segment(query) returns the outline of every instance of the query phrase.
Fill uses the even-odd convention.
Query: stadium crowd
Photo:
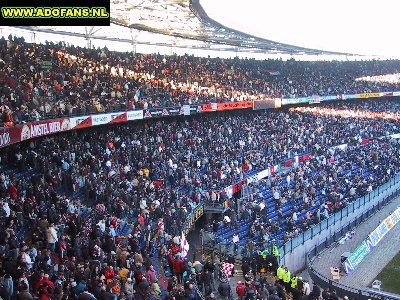
[[[237,59],[203,58],[186,55],[180,56],[147,55],[111,52],[106,49],[89,49],[71,46],[63,42],[57,43],[34,44],[26,43],[22,38],[10,37],[0,39],[0,103],[1,125],[8,126],[48,118],[76,114],[87,114],[99,112],[150,108],[214,102],[244,101],[268,97],[286,98],[319,95],[330,95],[393,91],[399,90],[398,82],[355,80],[360,77],[396,73],[400,71],[400,61],[395,61],[311,62],[272,60],[259,61],[248,59]]]
[[[244,176],[251,171],[263,169],[276,162],[314,148],[318,143],[321,155],[293,170],[293,182],[299,183],[299,190],[322,190],[324,183],[335,186],[333,164],[322,162],[327,147],[346,142],[350,143],[350,150],[341,154],[342,163],[352,162],[366,164],[368,168],[378,165],[373,187],[384,182],[398,170],[398,145],[377,141],[369,143],[361,149],[358,145],[360,140],[395,133],[399,127],[398,120],[383,119],[345,118],[280,110],[200,115],[187,119],[152,120],[105,128],[93,128],[27,141],[1,150],[2,172],[0,176],[1,221],[0,246],[2,270],[0,296],[4,299],[32,299],[32,295],[45,299],[143,299],[161,297],[161,289],[157,282],[158,255],[168,257],[168,263],[176,277],[171,278],[164,296],[169,299],[194,297],[193,284],[180,285],[184,273],[192,274],[189,262],[179,256],[179,239],[183,223],[188,213],[201,201],[222,201],[227,198],[221,190]],[[398,110],[399,103],[394,100],[389,103],[375,101],[361,101],[349,104],[349,109],[363,111]],[[361,177],[346,185],[345,189],[364,181]],[[324,111],[339,104],[328,104],[319,108]],[[312,172],[316,169],[323,171],[317,178]],[[340,193],[338,189],[332,191],[326,190],[326,194]],[[336,194],[332,200],[345,199]]]
[[[400,171],[400,162],[396,154],[400,149],[398,143],[387,139],[372,141],[365,145],[352,146],[343,151],[337,150],[334,156],[331,152],[316,154],[305,163],[294,168],[285,176],[278,175],[272,176],[258,183],[254,189],[255,192],[241,203],[238,220],[253,220],[248,233],[249,242],[259,240],[259,245],[247,245],[253,252],[267,246],[272,240],[279,237],[284,242],[301,233],[345,207],[354,200],[367,194],[374,189],[388,181]],[[269,191],[274,206],[268,205],[264,191]],[[272,219],[267,216],[275,215],[277,211],[277,218]],[[236,230],[241,230],[240,226],[236,225]]]

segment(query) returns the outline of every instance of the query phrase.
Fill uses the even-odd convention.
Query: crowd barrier
[[[392,191],[396,191],[396,194],[400,189],[400,174],[398,174],[388,182],[380,186],[364,196],[354,201],[341,210],[302,233],[288,241],[280,248],[280,261],[286,265],[290,265],[290,268],[294,270],[302,270],[306,265],[306,261],[302,262],[301,257],[303,255],[297,255],[298,259],[292,259],[292,254],[300,245],[305,253],[313,249],[322,239],[327,246],[331,240],[336,240],[339,234],[343,233],[342,227],[346,227],[356,219],[361,216],[364,218],[371,216],[372,209],[382,208],[381,202],[387,198],[381,198],[384,194]],[[354,212],[359,212],[359,216],[355,215]],[[323,234],[327,236],[320,236]]]
[[[358,289],[335,281],[325,276],[312,267],[312,260],[322,251],[327,248],[341,237],[375,213],[375,212],[400,195],[400,174],[397,174],[394,178],[377,189],[351,203],[345,208],[296,237],[287,242],[280,250],[281,254],[281,261],[284,265],[289,263],[289,258],[285,258],[288,253],[292,252],[300,246],[305,247],[305,241],[309,241],[324,231],[327,232],[329,227],[334,227],[336,223],[341,224],[342,220],[346,220],[347,216],[355,215],[355,211],[359,209],[359,214],[349,222],[342,226],[324,239],[319,239],[319,241],[306,255],[306,265],[311,278],[317,285],[324,288],[328,287],[331,290],[336,290],[337,296],[342,297],[347,296],[352,299],[364,300],[371,299],[400,299],[400,296],[369,289]],[[380,197],[385,193],[384,197]]]

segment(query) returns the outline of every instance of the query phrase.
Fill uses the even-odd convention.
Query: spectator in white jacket
[[[310,286],[308,281],[304,281],[303,290],[303,294],[307,296],[310,295],[311,291]]]
[[[55,250],[55,245],[58,240],[57,231],[54,226],[54,224],[50,223],[46,233],[47,235],[47,241],[49,248],[50,249],[53,254]]]

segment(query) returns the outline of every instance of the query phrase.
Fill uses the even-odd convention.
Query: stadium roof
[[[35,27],[18,27],[37,32],[51,33],[81,37],[87,40],[98,39],[109,41],[120,41],[130,43],[134,45],[152,45],[192,49],[206,49],[222,51],[270,54],[288,54],[299,55],[303,54],[316,55],[352,55],[347,53],[332,52],[293,46],[250,35],[224,26],[209,17],[200,4],[199,0],[111,0],[111,19],[112,25],[108,27],[63,27],[59,26]]]

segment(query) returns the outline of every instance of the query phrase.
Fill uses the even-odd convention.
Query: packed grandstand
[[[310,300],[319,299],[318,287],[312,289],[296,275],[278,264],[277,247],[394,178],[400,169],[399,144],[396,139],[400,126],[400,101],[395,97],[328,102],[270,110],[242,109],[200,114],[218,104],[273,99],[331,96],[343,100],[346,94],[367,94],[392,96],[399,88],[399,82],[363,81],[356,78],[399,72],[400,61],[311,62],[271,60],[222,59],[181,56],[141,55],[67,46],[63,43],[30,44],[12,36],[0,40],[0,98],[3,132],[12,135],[14,128],[20,128],[19,138],[1,142],[0,196],[1,212],[0,252],[1,272],[0,297],[4,299],[198,299],[198,289],[206,299],[238,297],[242,299],[299,299],[306,294]],[[222,261],[182,256],[181,242],[186,220],[202,204],[224,207],[224,214],[203,227],[214,236],[214,243],[235,247],[235,253],[241,257],[245,283],[233,290],[225,280],[218,287],[217,272]],[[33,129],[24,125],[40,121],[71,116],[68,127],[75,116],[140,110],[142,115],[133,121],[102,126],[77,126],[74,131],[62,124],[57,130]],[[242,182],[265,170],[264,177],[247,181],[252,192],[238,202],[235,195]],[[143,110],[178,107],[176,118],[171,118],[173,110],[162,111],[158,118],[144,117]],[[279,280],[272,285],[260,272],[267,270],[277,274]],[[189,116],[182,107],[195,105],[197,115]],[[334,293],[322,293],[323,299],[338,299]],[[236,262],[232,255],[227,262]]]
[[[399,91],[399,84],[398,80],[371,80],[370,76],[378,76],[386,74],[397,74],[400,70],[399,60],[375,61],[344,61],[306,62],[291,60],[286,61],[269,59],[264,61],[241,59],[227,59],[196,57],[187,55],[183,56],[147,55],[111,52],[106,49],[88,49],[66,45],[65,42],[40,44],[26,43],[23,38],[10,37],[0,39],[0,52],[1,112],[3,125],[6,126],[53,117],[125,110],[180,106],[186,104],[197,104],[253,100],[267,98],[294,98],[312,96],[333,96],[349,94]]]

